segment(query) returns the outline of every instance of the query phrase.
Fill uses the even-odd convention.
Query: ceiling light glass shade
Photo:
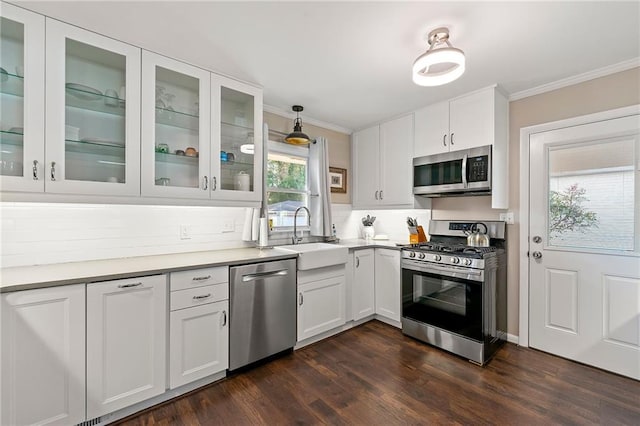
[[[254,154],[255,152],[255,148],[254,144],[244,144],[240,146],[240,149],[241,153],[250,154]]]
[[[465,57],[463,51],[459,49],[450,47],[441,48],[430,50],[417,58],[413,65],[413,82],[418,85],[425,86],[436,86],[449,83],[460,77],[465,72]],[[430,67],[439,64],[453,64],[448,69],[438,72],[429,72]]]

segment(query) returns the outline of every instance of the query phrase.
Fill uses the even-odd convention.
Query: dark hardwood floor
[[[475,424],[524,425],[570,424],[640,425],[640,382],[512,344],[506,344],[486,367],[479,367],[465,360],[402,335],[400,330],[377,321],[372,321],[268,363],[209,386],[120,422],[124,425],[212,425],[219,424],[242,425],[327,424],[334,425]]]

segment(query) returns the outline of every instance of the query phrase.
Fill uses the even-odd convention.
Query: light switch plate
[[[513,225],[514,223],[514,213],[512,212],[509,212],[505,213],[501,213],[500,216],[500,220],[505,222],[508,225]]]
[[[181,224],[180,227],[180,239],[184,240],[187,239],[191,239],[191,226],[189,225]]]
[[[233,220],[229,220],[224,222],[223,223],[222,227],[222,231],[223,233],[234,232],[235,230],[235,224]]]

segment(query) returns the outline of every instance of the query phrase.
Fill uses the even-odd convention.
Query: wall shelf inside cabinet
[[[20,97],[24,97],[24,78],[13,74],[7,73],[2,73],[0,76],[0,93]]]
[[[66,151],[84,154],[113,156],[124,157],[125,146],[124,143],[122,144],[106,142],[82,141],[66,139],[65,142]]]
[[[82,90],[69,88],[67,86],[66,91],[66,106],[84,110],[91,111],[124,117],[125,113],[125,101],[117,98],[104,95],[100,95],[90,92],[86,92]]]
[[[156,152],[155,155],[156,162],[159,162],[175,164],[179,164],[191,166],[197,166],[199,161],[198,157],[194,157],[183,155],[177,155],[173,153]]]
[[[23,133],[16,132],[10,131],[0,131],[0,144],[4,145],[19,146],[23,146],[23,137],[24,137]]]

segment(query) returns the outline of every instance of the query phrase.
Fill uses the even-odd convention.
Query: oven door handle
[[[413,271],[436,274],[446,276],[474,281],[481,283],[484,281],[484,272],[485,271],[471,268],[461,268],[453,266],[434,264],[430,264],[420,261],[415,261],[403,259],[401,266],[403,270]]]

